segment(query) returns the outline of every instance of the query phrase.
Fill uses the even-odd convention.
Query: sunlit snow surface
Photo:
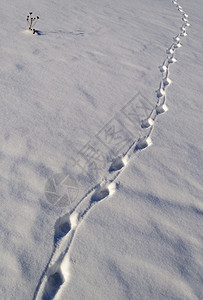
[[[203,222],[202,187],[202,134],[202,67],[203,1],[135,0],[107,0],[68,1],[62,0],[8,1],[2,0],[0,13],[1,25],[0,60],[1,64],[0,79],[0,187],[0,238],[0,299],[13,300],[44,299],[66,299],[70,300],[91,299],[103,300],[132,299],[171,299],[191,300],[202,299],[203,250],[202,243]],[[29,11],[40,17],[36,25],[37,34],[33,35],[26,28],[26,17]],[[87,163],[83,158],[91,149],[91,155]]]

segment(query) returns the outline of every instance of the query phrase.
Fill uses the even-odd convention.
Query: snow
[[[202,299],[202,231],[202,141],[202,70],[202,24],[203,3],[199,0],[192,2],[188,0],[171,1],[167,0],[137,0],[88,1],[8,0],[1,3],[1,16],[0,129],[0,181],[1,185],[0,224],[1,231],[0,258],[0,299],[40,300],[59,299],[137,299]],[[40,18],[36,24],[36,35],[26,29],[26,16],[29,11]]]

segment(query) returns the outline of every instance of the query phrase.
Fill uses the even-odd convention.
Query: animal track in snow
[[[160,98],[164,96],[165,94],[165,90],[163,88],[159,88],[157,91],[157,97]]]
[[[168,68],[164,65],[160,67],[160,72],[163,72],[161,73],[166,72],[167,69]]]
[[[145,136],[147,137],[143,137],[138,140],[136,145],[135,150],[141,150],[146,148],[152,145],[152,141],[150,136]]]
[[[181,43],[179,42],[174,44],[174,48],[178,48],[182,47]]]
[[[115,192],[116,188],[116,184],[113,182],[109,184],[100,185],[96,191],[94,193],[91,198],[91,202],[97,202],[101,200],[102,200],[110,195],[111,195]]]
[[[174,56],[171,56],[168,60],[169,63],[171,64],[177,61],[176,57],[175,59]]]
[[[54,240],[55,244],[57,242],[71,230],[71,228],[70,215],[68,214],[64,215],[63,217],[59,217],[56,222],[55,225],[55,229]]]
[[[170,78],[167,77],[163,79],[163,82],[164,86],[170,85],[172,82]]]
[[[166,53],[169,54],[173,54],[174,52],[174,45],[173,45],[168,49],[167,49]]]
[[[187,33],[185,32],[181,32],[180,35],[182,37],[186,37],[187,35]]]
[[[175,38],[174,36],[174,41],[180,41],[179,33]]]
[[[165,87],[171,84],[172,82],[172,81],[169,77],[169,70],[168,68],[165,74],[165,77],[163,79],[163,83],[164,87]]]
[[[148,128],[154,125],[154,120],[150,117],[146,119],[141,122],[142,129],[143,128]]]
[[[157,114],[161,114],[169,110],[168,109],[168,108],[166,104],[164,103],[156,107],[156,110]]]
[[[67,265],[69,264],[68,257],[63,257],[65,256],[61,255],[60,259],[56,260],[58,261],[50,267],[47,273],[47,279],[45,284],[44,289],[42,296],[42,300],[49,300],[54,299],[54,298],[58,291],[60,287],[64,282],[68,281],[69,277],[69,273]]]
[[[68,281],[70,277],[69,265],[70,263],[69,258],[66,254],[67,248],[64,248],[64,244],[59,242],[62,238],[70,233],[69,238],[70,243],[74,235],[75,229],[78,223],[78,214],[74,212],[71,215],[67,214],[57,220],[55,224],[55,238],[54,236],[55,246],[55,251],[53,251],[51,259],[46,274],[46,280],[42,281],[42,283],[39,287],[39,292],[41,287],[43,287],[43,291],[41,291],[41,300],[47,300],[54,299],[55,296],[63,283]],[[56,246],[57,242],[57,248]],[[67,238],[66,241],[67,243]]]
[[[109,169],[109,172],[112,172],[117,171],[121,169],[126,166],[126,165],[128,161],[128,155],[126,155],[124,156],[118,157],[113,160],[111,165]]]
[[[79,227],[86,215],[91,209],[95,205],[108,198],[114,193],[117,187],[116,180],[125,168],[127,164],[137,151],[142,151],[152,145],[152,141],[151,137],[155,124],[156,118],[161,114],[165,113],[168,109],[166,102],[166,94],[168,86],[172,83],[171,79],[169,77],[169,69],[172,64],[177,61],[174,56],[176,50],[182,46],[180,42],[182,37],[188,36],[186,30],[190,25],[188,21],[188,15],[183,10],[176,0],[172,1],[172,2],[182,14],[182,20],[184,23],[180,29],[181,31],[173,38],[174,42],[166,51],[168,55],[163,63],[159,68],[162,75],[162,79],[160,82],[159,88],[156,92],[157,102],[155,106],[148,117],[142,121],[140,126],[144,129],[150,128],[149,133],[142,137],[141,137],[130,146],[127,152],[113,160],[109,168],[108,176],[94,187],[88,191],[70,213],[68,213],[61,217],[59,217],[55,224],[54,243],[53,251],[45,269],[40,279],[34,295],[33,300],[38,299],[47,300],[54,299],[58,292],[65,283],[68,283],[70,275],[69,266],[70,262],[69,257],[69,252],[75,235]]]
[[[183,17],[182,20],[185,22],[189,21],[186,19],[188,18]]]

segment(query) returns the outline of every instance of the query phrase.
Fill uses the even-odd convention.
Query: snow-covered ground
[[[1,0],[0,59],[1,64],[0,81],[0,146],[0,239],[0,300],[58,299],[67,300],[167,299],[192,300],[203,299],[203,251],[202,236],[203,228],[202,179],[202,123],[203,61],[202,57],[203,41],[203,2],[184,0],[175,1],[163,0],[111,0],[69,0]],[[37,34],[27,31],[26,16],[31,11],[40,17],[35,27]]]

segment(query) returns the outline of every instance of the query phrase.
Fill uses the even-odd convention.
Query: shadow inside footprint
[[[100,188],[93,194],[91,198],[91,202],[97,202],[103,199],[108,196],[109,196],[109,189],[106,187],[102,188]]]
[[[152,145],[152,141],[149,135],[148,137],[144,137],[139,139],[137,142],[134,152],[138,150],[140,150],[145,149],[145,148],[150,146]]]
[[[67,214],[62,217],[58,218],[55,224],[55,230],[54,239],[54,243],[56,243],[63,237],[71,230],[71,225],[70,221],[69,214]]]
[[[109,172],[112,172],[117,171],[123,168],[125,165],[121,157],[119,157],[115,159],[112,163],[109,169]]]
[[[59,272],[55,272],[55,273],[49,276],[47,282],[45,286],[45,289],[42,298],[42,300],[49,300],[53,299],[58,291],[60,286],[63,284],[64,280],[62,276]]]

